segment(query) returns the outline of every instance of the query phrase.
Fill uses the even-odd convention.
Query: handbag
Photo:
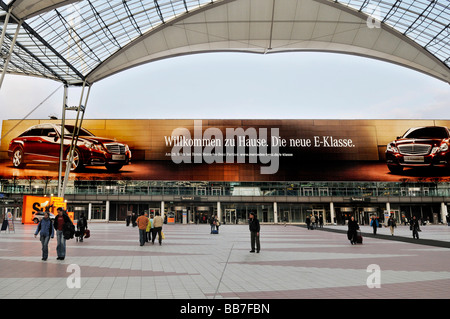
[[[163,231],[161,231],[161,235],[162,239],[165,239],[165,236]]]

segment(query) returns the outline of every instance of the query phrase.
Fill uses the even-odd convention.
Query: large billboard
[[[183,120],[132,120],[88,119],[83,121],[83,128],[76,149],[71,179],[185,180],[228,181],[396,181],[405,179],[444,179],[450,177],[449,120],[236,120],[187,119]],[[59,120],[3,120],[0,154],[0,178],[26,178],[30,176],[41,178],[57,178],[62,129]],[[65,142],[63,151],[65,159],[73,128],[73,122],[67,121],[64,130]]]

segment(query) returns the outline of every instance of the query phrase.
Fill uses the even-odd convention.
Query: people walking
[[[370,223],[370,225],[373,229],[373,233],[375,236],[377,232],[377,228],[379,227],[378,219],[374,216],[372,216]]]
[[[396,225],[396,221],[394,217],[394,216],[391,215],[388,220],[388,227],[390,227],[390,231],[392,236],[394,236],[394,230],[397,226]]]
[[[307,216],[305,220],[306,226],[307,224],[307,228],[309,231],[310,227],[311,220],[309,216]]]
[[[321,214],[319,217],[319,224],[320,228],[323,228],[324,222],[323,216]]]
[[[57,210],[58,214],[55,218],[54,223],[54,228],[56,231],[57,241],[57,245],[56,249],[57,253],[57,260],[64,260],[66,255],[66,237],[64,233],[68,231],[68,230],[73,224],[66,212],[64,212],[62,208],[58,206]]]
[[[80,232],[79,239],[80,242],[83,242],[83,237],[84,239],[85,232],[88,227],[87,226],[87,220],[84,214],[84,212],[81,212],[77,223],[77,228],[79,231]]]
[[[420,232],[419,220],[416,219],[416,215],[415,217],[414,215],[410,222],[410,230],[412,230],[412,233],[413,239],[419,239],[419,235],[418,232]]]
[[[215,225],[217,232],[218,235],[219,231],[220,222],[217,215],[215,215]]]
[[[152,243],[153,245],[156,237],[156,234],[158,234],[158,239],[160,246],[162,243],[162,228],[164,223],[164,219],[161,217],[159,212],[156,212],[155,216],[153,219],[153,227],[154,231],[152,241]]]
[[[126,222],[126,226],[129,226],[130,225],[132,216],[132,212],[131,211],[127,211]]]
[[[347,236],[350,241],[352,245],[357,243],[357,231],[359,228],[359,226],[357,222],[354,217],[355,216],[352,216],[348,223],[348,227]]]
[[[153,214],[150,214],[149,218],[149,222],[147,226],[146,232],[147,236],[146,238],[146,242],[151,242],[153,237]]]
[[[260,225],[259,221],[256,217],[255,213],[251,212],[249,216],[249,228],[251,236],[251,249],[250,253],[254,253],[255,251],[255,244],[256,246],[256,253],[260,253]]]
[[[310,219],[311,221],[311,229],[315,229],[316,223],[316,217],[313,215],[312,214]]]
[[[54,238],[54,232],[53,223],[50,218],[49,216],[49,212],[44,212],[44,216],[39,223],[34,234],[35,239],[40,232],[40,239],[42,247],[42,261],[46,261],[48,257],[48,245],[50,238]]]
[[[145,242],[146,235],[146,231],[149,220],[144,211],[136,220],[136,223],[138,227],[139,232],[139,236],[140,246],[144,246]]]
[[[137,226],[136,222],[137,218],[138,218],[136,213],[133,212],[131,218],[132,223],[132,227],[136,227]]]
[[[216,231],[216,221],[213,214],[212,216],[211,214],[210,220],[209,218],[209,222],[211,229],[211,235],[215,229]]]

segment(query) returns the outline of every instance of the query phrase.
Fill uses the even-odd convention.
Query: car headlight
[[[125,146],[125,152],[128,152],[129,153],[129,157],[131,160],[132,154],[131,156],[131,151],[128,145],[126,143]]]
[[[444,152],[449,150],[449,147],[447,143],[442,143],[440,146],[439,150],[440,152]]]
[[[439,147],[437,146],[433,147],[433,148],[431,152],[433,154],[440,152],[444,152],[449,150],[449,147],[447,143],[442,143]]]
[[[387,151],[389,152],[398,153],[398,149],[395,147],[393,143],[391,143],[387,145]]]
[[[85,144],[84,145],[88,148],[94,150],[102,151],[102,146],[99,144],[95,144],[91,142],[87,141],[83,143]]]

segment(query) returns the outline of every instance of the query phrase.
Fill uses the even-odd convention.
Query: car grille
[[[427,155],[431,149],[431,145],[423,144],[405,144],[407,145],[402,145],[398,146],[399,151],[401,154],[412,155]]]
[[[125,145],[116,143],[111,143],[113,144],[105,144],[105,146],[107,150],[109,153],[118,154],[125,154]]]

